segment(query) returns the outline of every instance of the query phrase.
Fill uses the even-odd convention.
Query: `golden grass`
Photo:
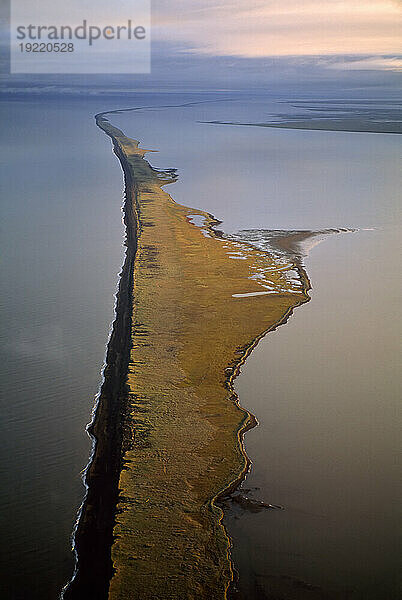
[[[169,178],[149,166],[137,142],[128,138],[104,120],[100,126],[113,138],[129,176],[127,184],[127,204],[131,202],[137,224],[138,246],[134,270],[132,346],[128,377],[129,401],[124,433],[125,465],[120,476],[120,491],[112,551],[115,572],[109,590],[109,599],[207,600],[224,599],[232,576],[228,538],[221,523],[222,511],[215,503],[216,496],[241,477],[246,465],[240,434],[250,421],[250,415],[238,405],[231,383],[238,366],[259,338],[286,318],[293,308],[308,300],[306,288],[297,292],[277,267],[274,256],[220,237],[212,230],[213,218],[206,213],[179,205],[161,188]],[[263,291],[258,281],[249,277],[257,272],[266,272],[277,293],[237,299],[231,295]],[[196,214],[205,218],[204,231],[191,223],[188,216]],[[243,259],[232,258],[239,251]]]

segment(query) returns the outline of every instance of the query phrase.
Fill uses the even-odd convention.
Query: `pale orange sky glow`
[[[398,54],[402,51],[401,39],[402,23],[402,2],[397,0],[256,0],[248,2],[244,0],[159,0],[153,14],[153,29],[157,39],[184,43],[197,53],[251,57],[301,55],[363,54],[375,55]]]

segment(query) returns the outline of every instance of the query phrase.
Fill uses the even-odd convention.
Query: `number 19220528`
[[[56,42],[54,43],[50,43],[38,42],[32,43],[26,42],[28,43],[20,43],[19,46],[21,52],[38,52],[42,53],[55,52],[65,53],[74,51],[74,44],[65,42],[61,43]]]

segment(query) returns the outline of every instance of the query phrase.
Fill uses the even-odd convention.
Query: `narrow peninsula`
[[[65,599],[90,598],[114,600],[225,600],[233,575],[228,537],[223,526],[219,499],[234,489],[244,476],[249,464],[241,441],[245,431],[254,425],[255,419],[240,406],[232,385],[241,365],[262,336],[285,321],[294,308],[308,301],[309,280],[301,267],[297,283],[287,275],[296,265],[279,263],[276,256],[244,242],[226,237],[215,229],[218,222],[208,213],[177,204],[162,187],[175,181],[175,172],[155,170],[144,157],[146,151],[110,123],[104,112],[96,117],[97,125],[111,138],[125,176],[126,257],[121,276],[113,331],[109,343],[103,386],[90,430],[96,442],[86,477],[87,492],[75,535],[77,570],[64,595]]]

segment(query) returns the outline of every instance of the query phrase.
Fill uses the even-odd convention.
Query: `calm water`
[[[397,332],[399,253],[397,249],[399,136],[279,130],[202,124],[202,120],[261,120],[264,115],[284,111],[283,104],[254,100],[198,104],[188,108],[150,110],[110,116],[112,122],[137,139],[143,147],[160,151],[147,156],[154,166],[179,168],[179,182],[166,188],[178,202],[207,210],[223,220],[222,228],[229,233],[242,229],[320,229],[330,227],[377,228],[373,231],[328,236],[305,261],[312,284],[312,302],[298,309],[288,323],[264,339],[252,354],[236,383],[242,404],[256,415],[261,425],[247,435],[247,451],[255,465],[244,486],[252,497],[284,506],[285,510],[248,513],[230,505],[225,522],[234,541],[233,555],[240,575],[239,586],[245,598],[262,598],[276,587],[302,580],[328,591],[355,588],[362,598],[396,598],[398,510],[402,499],[397,483],[398,422]],[[3,384],[2,427],[2,598],[54,598],[72,570],[69,536],[83,492],[79,473],[88,458],[89,441],[84,431],[99,383],[109,325],[113,317],[114,292],[122,256],[121,194],[122,176],[108,140],[95,126],[91,115],[116,104],[50,101],[45,104],[3,103],[3,223],[2,378]],[[132,105],[177,104],[201,98],[171,96],[138,99]]]
[[[401,293],[396,275],[402,270],[398,242],[400,227],[400,183],[398,163],[401,156],[400,137],[392,135],[283,130],[200,124],[202,120],[245,120],[251,116],[283,112],[283,105],[255,100],[251,103],[213,103],[180,109],[160,109],[111,116],[111,120],[148,148],[160,151],[147,157],[156,167],[179,167],[179,182],[168,189],[176,201],[205,209],[224,221],[221,228],[230,233],[240,229],[298,229],[317,230],[334,227],[358,228],[357,232],[327,236],[305,261],[312,285],[311,302],[297,310],[289,322],[264,339],[250,357],[235,385],[242,404],[257,416],[260,426],[246,435],[246,449],[254,465],[243,487],[250,498],[284,506],[285,510],[254,513],[241,510],[237,504],[228,505],[225,522],[233,541],[233,557],[240,576],[238,586],[242,599],[330,597],[395,600],[400,597],[400,533],[402,489],[400,482],[400,381],[398,369],[401,331],[398,316]]]
[[[401,519],[400,450],[400,390],[399,375],[400,329],[396,320],[400,302],[395,275],[401,269],[398,247],[398,229],[331,236],[313,251],[306,264],[312,283],[311,302],[297,311],[287,324],[265,338],[243,368],[236,387],[242,401],[258,418],[260,426],[247,435],[246,449],[254,463],[252,471],[243,486],[251,497],[284,506],[284,511],[266,511],[255,514],[238,511],[233,505],[226,522],[234,540],[234,557],[239,566],[241,588],[245,598],[262,598],[272,589],[293,589],[293,584],[279,580],[284,575],[319,586],[325,599],[330,590],[338,592],[341,598],[349,598],[345,591],[354,590],[350,598],[395,600],[400,597],[400,525]]]
[[[2,103],[2,222],[1,381],[1,490],[0,495],[1,533],[1,599],[55,599],[72,570],[70,535],[83,492],[80,473],[88,458],[90,443],[85,431],[99,383],[109,326],[113,318],[114,294],[123,257],[122,242],[121,201],[122,179],[118,164],[111,153],[111,145],[95,127],[92,117],[95,107],[81,104]]]

